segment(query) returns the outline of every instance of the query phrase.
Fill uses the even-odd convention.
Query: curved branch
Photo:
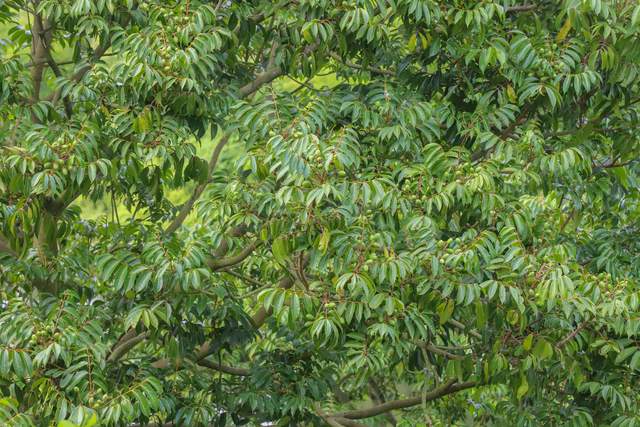
[[[272,311],[271,309],[267,310],[262,305],[254,314],[251,319],[253,324],[256,329],[259,329],[265,322],[267,318],[271,315]],[[288,289],[292,287],[294,283],[294,278],[287,276],[279,281],[278,287],[284,289]]]
[[[178,214],[169,225],[165,231],[165,235],[169,235],[175,232],[183,223],[187,217],[196,201],[200,198],[206,187],[211,176],[215,170],[222,150],[228,143],[230,136],[229,134],[225,134],[218,143],[213,151],[212,156],[209,162],[207,174],[208,179],[196,187],[188,201],[183,204]],[[274,67],[257,76],[252,82],[240,88],[239,92],[239,96],[243,98],[255,92],[263,85],[273,80],[283,74],[281,67]]]
[[[436,400],[450,394],[477,386],[477,382],[473,381],[458,383],[454,380],[450,380],[424,395],[418,396],[412,398],[390,401],[369,408],[338,413],[331,415],[332,418],[361,419],[376,416],[394,410],[402,409],[421,404],[421,403]]]
[[[248,96],[254,93],[264,85],[285,74],[281,67],[275,66],[267,69],[262,73],[258,74],[255,79],[251,82],[240,88],[238,92],[239,97],[243,98]]]
[[[265,71],[255,76],[254,80],[245,85],[240,87],[237,94],[239,98],[244,98],[251,95],[261,88],[262,86],[271,82],[277,78],[285,74],[285,72],[280,66],[274,65],[276,45],[273,45],[271,53],[271,58]],[[176,231],[182,224],[188,215],[196,201],[198,200],[207,184],[206,182],[197,186],[191,197],[182,207],[178,215],[171,223],[165,231],[165,234],[170,234]],[[215,148],[209,164],[208,174],[209,178],[215,169],[221,151],[227,143],[230,135],[226,134],[221,140]],[[317,45],[313,44],[304,49],[305,55],[316,49]]]
[[[144,340],[149,336],[149,332],[143,332],[123,342],[115,347],[111,354],[107,357],[107,362],[113,362],[117,361],[129,351],[138,344]]]
[[[481,339],[484,337],[474,330],[468,330],[467,332],[467,327],[461,322],[458,321],[454,319],[449,319],[448,322],[449,323],[453,326],[459,329],[468,333],[472,336],[476,338]]]
[[[448,359],[455,360],[461,360],[465,359],[465,356],[451,353],[443,349],[426,342],[417,342],[418,346],[419,346],[427,351],[440,355]]]
[[[211,258],[206,261],[207,266],[214,271],[233,266],[240,263],[252,254],[255,249],[262,245],[262,241],[256,240],[250,244],[241,251],[236,255],[224,258],[219,259],[215,259]]]
[[[237,272],[230,269],[225,269],[224,272],[244,281],[245,281],[254,285],[261,289],[264,288],[271,286],[270,284],[266,284],[259,281],[251,277],[242,274]],[[248,292],[251,293],[255,292],[255,290]]]
[[[224,365],[213,362],[207,359],[201,359],[196,363],[201,366],[216,370],[225,373],[232,375],[239,376],[250,376],[250,370],[245,368],[241,368]]]
[[[81,67],[71,76],[70,81],[77,83],[81,81],[88,71],[92,68],[94,63],[102,58],[107,52],[111,45],[111,38],[109,35],[92,53],[90,62]],[[62,89],[58,89],[49,98],[54,105],[61,98]],[[122,24],[123,28],[127,26],[131,19],[131,15],[127,15]]]
[[[583,322],[579,324],[576,328],[567,335],[560,341],[556,344],[556,348],[560,349],[573,339],[586,325],[587,327],[588,321],[583,321]]]
[[[165,235],[171,234],[179,228],[187,217],[196,201],[199,199],[216,167],[222,150],[228,142],[230,135],[226,134],[221,139],[216,146],[212,154],[212,156],[209,162],[207,175],[208,179],[204,182],[197,185],[189,199],[182,206],[178,214],[169,225],[165,231]]]

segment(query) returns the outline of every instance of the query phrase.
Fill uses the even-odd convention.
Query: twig
[[[466,326],[462,323],[458,321],[453,319],[449,319],[448,322],[449,323],[453,326],[459,329],[469,333],[471,335],[479,339],[480,339],[484,338],[479,333],[473,330],[467,330]]]
[[[376,74],[380,74],[388,76],[394,76],[397,74],[393,71],[379,68],[375,67],[368,67],[357,64],[347,60],[343,60],[337,53],[333,52],[329,52],[329,56],[335,60],[351,68],[364,71],[369,71]]]
[[[207,174],[207,180],[197,185],[190,197],[182,206],[176,216],[163,233],[166,235],[170,235],[176,231],[183,223],[189,214],[195,203],[200,197],[207,185],[211,176],[215,170],[218,163],[219,157],[223,149],[229,141],[230,135],[226,133],[220,140],[214,149],[208,165]]]
[[[461,360],[465,359],[465,356],[451,353],[443,349],[437,347],[431,344],[424,342],[418,342],[417,344],[421,347],[430,352],[438,354],[443,356],[448,359],[455,360]]]
[[[308,89],[316,92],[320,92],[320,90],[316,88],[309,84],[309,83],[312,79],[313,78],[309,78],[304,82],[302,82],[288,75],[286,77],[298,84],[299,86],[290,93],[294,93],[304,87]]]
[[[556,348],[560,349],[575,337],[588,323],[588,321],[583,321],[585,322],[580,323],[575,329],[564,338],[556,344]]]

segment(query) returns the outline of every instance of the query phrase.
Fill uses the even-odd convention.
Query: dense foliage
[[[510,0],[290,0],[270,1],[0,0],[0,424],[4,426],[135,425],[217,426],[247,424],[360,426],[365,425],[640,425],[639,145],[640,6],[629,0],[542,0],[520,3]],[[90,200],[105,202],[113,211],[89,221],[80,208]]]

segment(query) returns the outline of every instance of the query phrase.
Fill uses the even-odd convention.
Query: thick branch
[[[240,368],[228,366],[216,363],[211,361],[207,359],[200,359],[197,363],[202,366],[222,372],[230,375],[241,376],[250,376],[250,370],[245,368]]]
[[[365,409],[355,410],[338,413],[330,416],[336,418],[340,417],[350,419],[361,419],[376,416],[394,410],[402,409],[421,404],[421,403],[436,400],[453,393],[475,387],[478,383],[473,381],[458,383],[454,380],[450,380],[424,395],[418,396],[411,398],[391,401]]]
[[[353,424],[352,421],[345,418],[338,418],[330,416],[325,413],[321,407],[319,403],[315,403],[314,405],[317,415],[325,421],[329,426],[334,427],[365,427],[357,423]]]
[[[35,14],[32,29],[32,42],[31,51],[32,61],[35,65],[31,71],[31,76],[33,88],[31,103],[36,105],[40,100],[40,95],[45,65],[48,59],[49,44],[51,40],[51,24],[45,18],[44,21],[39,14]],[[34,122],[39,122],[39,120],[32,112],[32,118]]]
[[[207,266],[214,271],[219,270],[239,264],[252,254],[255,249],[259,247],[262,243],[259,239],[250,244],[241,251],[236,255],[224,258],[218,259],[214,259],[212,258],[206,261]]]
[[[52,70],[57,77],[62,77],[62,73],[58,65],[55,61],[51,54],[50,50],[46,50],[47,61]],[[68,97],[63,98],[65,112],[68,118],[70,118],[72,114],[72,104]]]
[[[386,400],[383,393],[379,387],[372,378],[369,382],[369,392],[372,398],[373,402],[377,405],[385,404]],[[387,418],[391,425],[395,426],[397,424],[397,420],[391,412],[385,414],[386,419]]]
[[[127,340],[116,346],[107,359],[107,362],[115,362],[117,361],[130,350],[149,336],[149,332],[144,332],[133,337]]]
[[[263,325],[267,317],[271,315],[272,310],[266,310],[263,305],[252,317],[252,322],[255,328],[258,329]],[[292,277],[287,275],[279,281],[278,286],[283,289],[288,289],[292,287],[296,280]],[[303,254],[300,259],[299,267],[301,270],[305,268],[309,261],[309,257],[308,254]]]
[[[283,75],[284,73],[281,67],[277,66],[273,66],[275,67],[269,68],[262,73],[258,74],[254,80],[246,85],[241,87],[238,92],[239,97],[242,98],[246,97],[254,93],[261,87],[266,84]]]
[[[537,6],[533,4],[523,4],[525,5],[520,5],[508,7],[506,9],[506,13],[511,13],[526,12],[531,11],[537,8]]]
[[[227,253],[229,249],[229,245],[227,240],[222,240],[218,248],[213,252],[213,257],[217,258],[221,258]],[[229,233],[229,237],[240,237],[247,233],[248,229],[246,226],[241,225],[233,228]]]

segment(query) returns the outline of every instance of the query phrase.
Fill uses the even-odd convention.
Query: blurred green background
[[[18,55],[21,61],[29,63],[30,46],[26,43],[17,48],[10,43],[4,43],[1,39],[8,39],[11,32],[17,27],[25,31],[30,31],[30,21],[24,13],[15,24],[0,24],[0,42],[5,46],[0,46],[0,61],[5,61]],[[79,199],[73,203],[80,208],[82,218],[93,220],[105,215],[112,215],[113,203],[110,198],[106,197],[96,202],[86,199]],[[244,152],[244,146],[242,141],[233,140],[227,145],[221,155],[219,166],[223,168],[238,159]],[[208,161],[213,151],[216,142],[211,136],[209,131],[199,141],[191,140],[197,148],[197,155]],[[187,200],[196,184],[192,182],[182,188],[169,190],[167,196],[172,203],[179,204]],[[338,82],[335,75],[331,73],[320,73],[321,75],[305,83],[319,89],[323,87],[334,87]],[[300,83],[288,77],[283,77],[273,82],[274,91],[290,91],[299,87]],[[73,54],[71,47],[53,46],[52,54],[57,63],[64,63],[70,60]],[[51,69],[46,68],[43,81],[50,83],[42,88],[42,98],[46,97],[51,91],[51,86],[55,79]],[[129,218],[132,214],[124,205],[116,201],[116,212],[121,220]],[[72,74],[71,65],[60,66],[64,72]],[[105,61],[112,61],[112,57],[104,57]],[[188,217],[186,223],[191,222]]]

